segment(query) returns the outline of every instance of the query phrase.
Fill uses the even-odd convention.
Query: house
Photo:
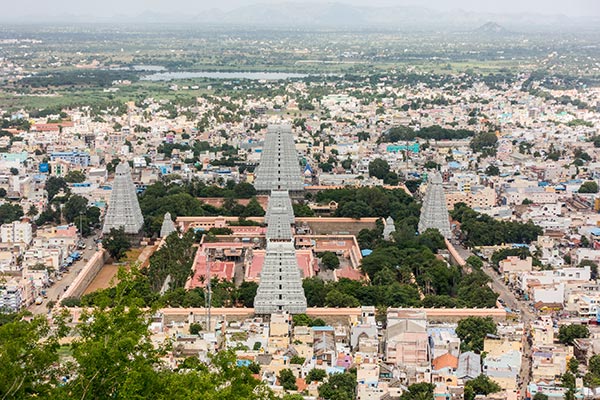
[[[464,382],[475,378],[481,375],[481,359],[480,355],[470,351],[459,354],[458,366],[456,372],[456,377]]]

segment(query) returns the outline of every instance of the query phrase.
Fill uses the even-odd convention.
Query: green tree
[[[429,248],[432,252],[436,252],[441,249],[445,249],[446,247],[445,243],[444,238],[438,230],[433,228],[426,229],[426,231],[419,235],[418,240],[419,244]]]
[[[502,389],[498,384],[491,380],[488,376],[484,375],[479,375],[478,377],[469,381],[465,385],[465,400],[472,400],[478,395],[483,395],[485,396],[489,394],[498,392]]]
[[[318,277],[313,277],[311,278],[305,278],[303,281],[303,287],[307,301],[307,305],[310,307],[323,307],[325,304],[325,298],[327,294],[324,281]]]
[[[321,385],[318,389],[319,396],[326,400],[353,400],[356,396],[356,378],[354,374],[348,373],[343,373],[341,374],[335,374],[330,376],[327,381]]]
[[[473,351],[479,353],[483,351],[483,345],[486,335],[491,334],[496,334],[497,330],[496,324],[491,317],[482,318],[480,317],[469,317],[459,321],[456,331],[457,335],[461,340],[461,350],[466,351]]]
[[[573,357],[569,359],[568,366],[568,370],[573,374],[577,374],[578,369],[579,365],[579,361],[574,357]]]
[[[250,198],[256,195],[256,190],[252,184],[244,182],[243,182],[236,185],[233,190],[234,194],[236,198]]]
[[[322,253],[321,260],[322,262],[325,267],[326,268],[331,270],[339,268],[340,264],[340,263],[339,259],[336,254],[330,251],[329,251]]]
[[[566,371],[561,377],[561,386],[566,388],[573,389],[576,387],[576,378],[574,374],[569,371]]]
[[[600,377],[600,355],[596,354],[591,357],[588,363],[588,369],[590,372],[598,377]]]
[[[284,390],[296,390],[298,389],[296,383],[296,378],[292,371],[289,369],[282,369],[278,375],[279,385],[283,387]]]
[[[316,214],[314,212],[308,205],[304,204],[293,204],[294,216],[297,217],[312,217]]]
[[[32,204],[29,208],[26,215],[31,218],[36,217],[39,212],[39,211],[36,206]]]
[[[260,217],[265,215],[265,211],[264,210],[256,198],[257,197],[253,197],[249,202],[242,213],[241,217]]]
[[[564,325],[560,326],[559,330],[558,339],[561,343],[569,345],[573,345],[573,340],[577,338],[588,338],[590,333],[587,325],[571,324],[569,325]]]
[[[500,173],[500,171],[498,167],[494,165],[490,165],[486,168],[485,173],[486,175],[491,176],[498,176]]]
[[[132,246],[131,242],[125,231],[123,227],[117,229],[111,228],[109,233],[102,241],[103,246],[109,253],[111,257],[117,261],[121,259]]]
[[[305,358],[297,355],[293,355],[290,360],[290,364],[295,364],[300,365],[304,364],[305,360]]]
[[[370,136],[371,135],[367,132],[363,131],[359,132],[358,132],[357,136],[359,141],[365,141],[369,140]],[[599,142],[600,144],[600,140],[599,138]],[[599,146],[600,148],[600,145]]]
[[[407,391],[403,392],[399,400],[418,400],[433,399],[433,390],[435,389],[435,385],[428,383],[418,383],[409,386]]]
[[[475,269],[481,269],[483,266],[483,261],[478,256],[472,255],[467,258],[466,263],[470,266]]]
[[[86,180],[86,176],[82,171],[76,170],[71,170],[65,175],[64,180],[69,183],[80,183],[85,181]]]
[[[580,187],[578,191],[578,193],[598,193],[598,184],[594,181],[585,181]]]
[[[169,287],[172,289],[183,288],[190,275],[195,255],[197,249],[193,245],[195,241],[195,235],[193,230],[188,230],[184,235],[180,237],[177,231],[172,233],[165,239],[165,244],[150,257],[150,264],[146,271],[151,290],[159,291],[163,285],[168,276],[170,276]]]
[[[237,290],[237,298],[240,303],[246,307],[254,307],[254,299],[256,295],[258,287],[258,283],[249,281],[244,281]]]
[[[312,321],[310,317],[309,317],[305,314],[294,314],[292,318],[294,326],[311,326]]]
[[[6,399],[45,398],[52,398],[53,383],[56,383],[56,371],[54,366],[58,361],[59,340],[65,333],[63,329],[51,330],[45,316],[37,316],[29,322],[22,320],[22,313],[10,316],[5,316],[0,326],[0,362],[2,366],[0,370],[0,397]]]
[[[63,215],[67,222],[72,223],[76,220],[75,219],[81,215],[86,215],[88,200],[82,196],[76,195],[71,195],[67,201],[64,205],[63,210]]]
[[[327,375],[326,371],[322,369],[312,368],[309,372],[306,377],[306,382],[312,382],[317,381],[321,382]]]
[[[48,194],[48,201],[52,201],[57,194],[62,190],[68,193],[69,189],[67,183],[64,178],[52,176],[47,178],[45,185],[45,189]]]
[[[548,400],[548,396],[540,392],[539,392],[534,395],[533,400]]]
[[[199,323],[191,323],[189,327],[190,334],[194,335],[198,335],[203,329],[202,325]]]
[[[330,307],[360,307],[360,302],[355,297],[347,293],[343,293],[336,289],[333,289],[328,292],[325,299],[325,304]]]
[[[4,224],[9,223],[20,220],[24,215],[22,207],[17,204],[5,203],[0,206],[0,224]]]
[[[390,171],[390,167],[387,161],[380,158],[376,158],[368,164],[369,176],[375,177],[379,179],[383,179],[387,176]]]

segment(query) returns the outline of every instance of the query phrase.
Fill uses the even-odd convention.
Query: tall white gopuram
[[[118,229],[122,226],[127,234],[136,235],[140,232],[144,222],[137,196],[135,186],[132,179],[129,164],[125,162],[121,162],[116,168],[115,173],[115,178],[113,183],[111,196],[106,215],[104,220],[103,233],[109,233],[112,228]]]
[[[445,238],[451,238],[451,230],[448,212],[444,190],[442,186],[442,177],[438,172],[434,172],[430,176],[423,202],[418,228],[419,233],[424,233],[427,229],[432,228],[437,229]]]
[[[390,215],[386,220],[383,232],[383,236],[384,240],[389,240],[391,239],[391,235],[396,231],[395,224],[393,219]]]
[[[176,231],[176,228],[171,216],[170,212],[166,212],[164,216],[163,222],[161,226],[160,236],[161,238],[165,238],[171,234],[171,233]]]
[[[288,191],[303,191],[303,183],[301,170],[293,137],[291,126],[287,125],[269,125],[263,147],[259,165],[256,170],[256,179],[254,185],[257,191],[275,191],[279,190]]]
[[[292,314],[306,313],[307,303],[303,288],[301,275],[296,257],[296,251],[294,245],[291,225],[294,221],[293,209],[287,191],[281,192],[273,191],[271,195],[266,215],[267,230],[266,235],[267,244],[265,258],[260,278],[260,282],[254,302],[255,314],[268,314],[282,312],[288,312]]]

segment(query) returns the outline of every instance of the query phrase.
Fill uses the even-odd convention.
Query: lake
[[[262,80],[282,80],[292,78],[303,78],[308,76],[308,74],[276,72],[190,72],[185,72],[163,72],[146,75],[141,77],[141,80],[154,81],[164,81],[185,79],[200,78],[225,79],[239,79]]]

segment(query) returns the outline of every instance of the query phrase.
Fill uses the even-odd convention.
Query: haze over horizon
[[[339,1],[323,0],[296,1],[278,0],[223,0],[216,4],[207,0],[171,0],[167,2],[162,0],[105,0],[101,2],[84,2],[77,0],[55,0],[51,1],[25,0],[18,2],[8,2],[3,0],[3,15],[0,19],[4,21],[14,20],[18,22],[28,21],[37,22],[64,16],[77,17],[76,22],[83,22],[87,19],[132,17],[146,14],[171,16],[181,13],[182,19],[211,10],[217,10],[221,12],[230,12],[240,8],[256,5],[263,5],[288,7],[291,5],[295,7],[317,3],[325,5],[364,7],[406,7],[425,8],[438,12],[456,12],[492,14],[518,14],[557,15],[569,17],[600,17],[600,2],[593,0],[572,0],[566,8],[564,1],[552,0],[507,0],[496,3],[473,0],[346,0]]]

